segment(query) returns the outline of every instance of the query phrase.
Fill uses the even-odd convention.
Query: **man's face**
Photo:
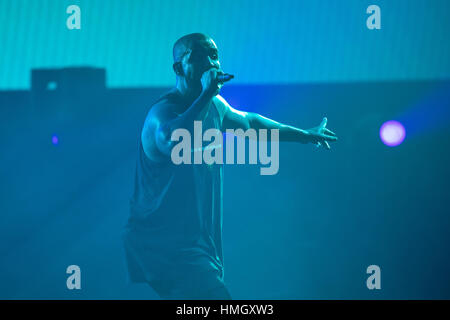
[[[218,51],[217,47],[212,39],[206,39],[204,40],[199,40],[192,43],[191,47],[187,49],[187,53],[183,57],[181,61],[182,66],[185,78],[189,84],[196,86],[201,85],[201,78],[203,73],[211,68],[216,68],[220,71],[220,64],[218,56]]]

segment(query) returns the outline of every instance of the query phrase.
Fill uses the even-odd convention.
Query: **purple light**
[[[388,146],[392,147],[400,145],[404,140],[406,135],[404,126],[399,122],[394,120],[391,120],[386,122],[381,126],[380,131],[380,137],[383,143]]]
[[[52,138],[52,143],[53,145],[57,145],[58,143],[58,137],[55,135],[53,135]]]

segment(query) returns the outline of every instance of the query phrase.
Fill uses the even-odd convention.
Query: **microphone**
[[[227,82],[228,81],[234,78],[234,75],[228,74],[226,73],[222,73],[224,74],[220,74],[217,76],[217,80],[221,83]]]

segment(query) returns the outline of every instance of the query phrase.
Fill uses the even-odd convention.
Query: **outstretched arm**
[[[337,140],[335,133],[326,128],[327,118],[324,118],[319,126],[309,129],[302,129],[292,126],[280,123],[253,112],[245,112],[237,110],[231,107],[219,94],[216,101],[221,104],[225,111],[222,125],[223,129],[241,129],[246,130],[250,128],[257,130],[260,129],[278,129],[280,141],[288,141],[304,143],[313,143],[319,146],[321,145],[327,149],[330,149],[328,142]]]

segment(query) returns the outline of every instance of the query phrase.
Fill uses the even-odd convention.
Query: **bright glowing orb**
[[[383,143],[388,146],[392,147],[400,145],[404,140],[406,134],[404,126],[399,122],[394,120],[391,120],[386,122],[381,126],[380,131],[380,137]]]

